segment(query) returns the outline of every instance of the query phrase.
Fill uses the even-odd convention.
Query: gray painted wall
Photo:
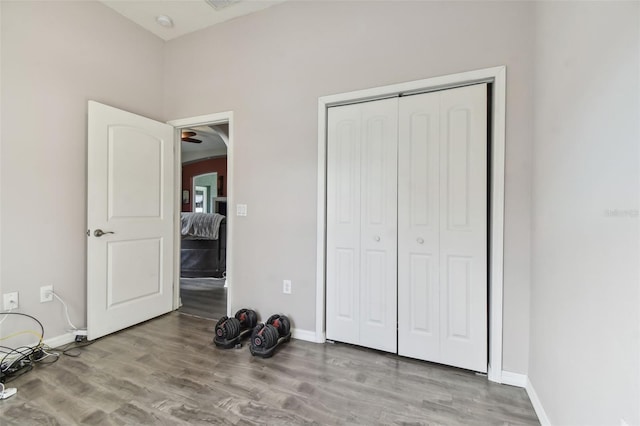
[[[255,306],[265,315],[280,310],[291,314],[297,328],[313,330],[315,319],[317,100],[319,96],[498,65],[508,68],[505,239],[504,369],[529,375],[551,420],[556,424],[639,423],[638,248],[638,219],[630,216],[638,206],[638,4],[479,2],[290,2],[165,44],[97,2],[0,2],[1,19],[0,242],[0,285],[2,292],[21,291],[21,310],[35,315],[45,323],[47,338],[63,334],[67,325],[59,303],[39,304],[38,287],[51,283],[68,302],[73,321],[85,325],[86,100],[92,99],[156,119],[166,120],[229,110],[235,111],[235,202],[249,204],[249,217],[235,219],[235,306]],[[24,188],[36,186],[45,181],[50,189],[42,195],[43,212],[25,208],[32,200]],[[293,279],[293,295],[281,294],[281,279]],[[614,209],[633,212],[629,216],[610,214]]]
[[[504,369],[525,374],[528,362],[531,129],[532,102],[531,98],[533,31],[532,4],[513,2],[289,2],[167,43],[165,62],[165,116],[170,119],[234,110],[234,202],[247,204],[249,215],[234,220],[233,310],[243,306],[255,307],[263,315],[286,311],[299,329],[315,330],[317,175],[317,101],[320,96],[499,65],[508,66],[506,177]],[[282,279],[292,279],[293,295],[282,295]]]
[[[541,2],[536,7],[537,13],[533,195],[531,346],[529,377],[553,425],[620,425],[620,418],[629,424],[640,424],[640,369],[639,229],[638,222],[640,118],[640,3],[588,2]]]
[[[39,286],[52,284],[55,290],[68,304],[70,317],[76,326],[86,326],[86,141],[87,101],[91,99],[153,118],[162,119],[162,90],[163,42],[159,39],[97,2],[2,2],[1,29],[1,149],[0,228],[0,281],[3,292],[20,291],[20,312],[32,314],[45,324],[45,339],[63,335],[67,326],[62,305],[57,301],[44,304],[39,303]],[[37,206],[29,188],[40,188],[44,184],[47,190],[38,192]],[[12,320],[7,320],[3,326],[9,327]]]

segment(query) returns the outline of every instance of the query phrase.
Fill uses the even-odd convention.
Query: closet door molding
[[[316,331],[315,342],[325,342],[326,240],[327,200],[327,109],[331,106],[341,105],[402,95],[433,91],[463,86],[482,82],[491,84],[491,120],[488,124],[491,130],[490,149],[489,223],[490,227],[489,240],[489,327],[489,354],[488,379],[502,384],[503,284],[503,275],[504,193],[505,141],[506,99],[506,66],[489,68],[442,76],[351,92],[320,97],[318,101],[318,185],[317,242],[316,309]]]

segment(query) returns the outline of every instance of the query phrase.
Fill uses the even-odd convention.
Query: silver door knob
[[[381,240],[380,236],[375,236],[374,239],[377,243],[378,242]]]
[[[100,237],[106,234],[114,234],[114,232],[109,231],[105,232],[100,229],[96,229],[94,232],[94,236],[96,237]]]
[[[419,244],[423,244],[424,243],[424,239],[420,237],[419,238],[418,236],[417,241]]]

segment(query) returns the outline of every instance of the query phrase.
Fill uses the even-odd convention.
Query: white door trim
[[[173,120],[166,122],[176,128],[175,135],[176,146],[174,172],[176,177],[175,206],[174,281],[174,296],[173,309],[179,309],[180,255],[180,216],[182,200],[181,154],[180,143],[181,137],[180,128],[228,123],[228,138],[222,138],[227,146],[227,228],[227,256],[226,260],[227,300],[227,315],[231,315],[233,287],[233,215],[229,214],[234,201],[233,180],[233,141],[234,137],[233,124],[233,110],[224,112]]]
[[[368,89],[320,97],[318,101],[318,164],[317,259],[316,294],[316,342],[325,342],[325,298],[326,232],[326,142],[327,107],[332,106],[381,98],[402,94],[432,91],[482,82],[492,83],[491,138],[491,154],[490,213],[489,288],[489,356],[488,377],[490,381],[502,383],[503,275],[504,191],[505,148],[506,102],[506,66],[495,67]]]

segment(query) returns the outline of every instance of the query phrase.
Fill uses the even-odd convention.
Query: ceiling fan
[[[182,142],[197,143],[202,143],[202,141],[197,139],[193,139],[192,136],[196,136],[196,132],[190,131],[182,131],[182,136],[181,138]]]

